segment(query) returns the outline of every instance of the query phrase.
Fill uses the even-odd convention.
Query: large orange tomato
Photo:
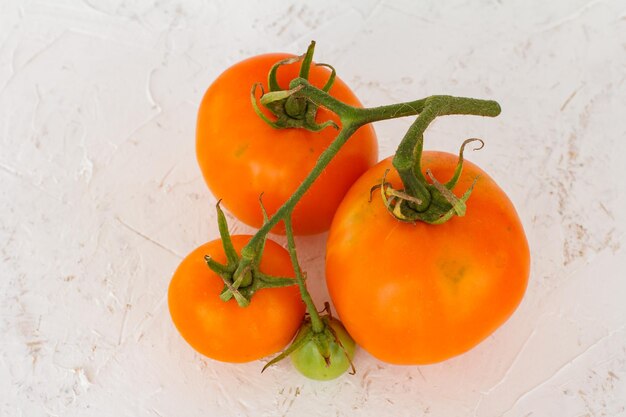
[[[371,169],[354,184],[339,207],[331,227],[327,245],[326,270],[329,292],[340,318],[357,343],[374,356],[386,362],[397,364],[426,364],[441,361],[467,351],[488,336],[510,316],[519,304],[526,289],[529,272],[529,249],[521,223],[510,200],[491,178],[475,165],[466,161],[461,178],[455,188],[456,194],[461,195],[478,175],[478,180],[467,204],[465,217],[455,217],[441,225],[401,223],[389,214],[378,194],[369,202],[371,187],[380,183],[386,169],[392,169],[386,179],[398,190],[403,186],[391,164],[391,159],[386,159]],[[446,182],[453,174],[458,156],[439,152],[423,152],[422,161],[424,169],[429,169],[440,182]]]
[[[271,216],[293,193],[310,171],[320,155],[337,135],[337,130],[329,127],[319,132],[312,132],[302,129],[276,129],[269,126],[254,112],[250,99],[251,86],[266,79],[270,69],[276,62],[291,56],[286,54],[269,54],[250,58],[231,67],[221,74],[208,89],[202,101],[198,114],[196,144],[197,158],[205,180],[214,195],[219,198],[231,213],[244,222],[258,228],[264,221],[258,202],[259,196],[263,192],[263,203]],[[337,207],[353,182],[377,161],[377,144],[373,128],[369,125],[360,128],[345,145],[296,206],[293,215],[293,225],[295,234],[315,234],[327,230]],[[347,104],[360,107],[359,101],[344,83],[337,78],[328,93]],[[277,80],[282,88],[287,88],[290,81],[298,76],[300,63],[280,67]],[[310,71],[309,80],[313,85],[322,88],[331,74],[326,68],[313,66]],[[321,107],[317,114],[317,122],[333,119],[339,124],[338,117]],[[274,228],[275,232],[283,233],[282,229]]]
[[[205,255],[210,255],[215,261],[226,264],[226,259],[221,240],[214,240],[197,248],[184,259],[176,271],[169,286],[168,303],[171,316],[176,327],[185,340],[198,352],[213,359],[229,362],[245,362],[255,360],[277,352],[285,347],[294,336],[303,320],[305,308],[296,285],[279,288],[267,288],[259,290],[253,295],[250,304],[246,307],[240,307],[234,299],[224,302],[219,297],[224,285],[222,279],[208,267],[204,259]],[[274,242],[267,240],[259,270],[269,275],[288,277],[293,277],[293,270],[288,252]],[[249,241],[250,236],[234,235],[232,239],[234,247],[238,252]]]

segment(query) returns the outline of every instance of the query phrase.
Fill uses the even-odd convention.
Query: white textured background
[[[1,0],[0,11],[0,416],[151,416],[155,417],[256,416],[626,416],[626,121],[626,4],[625,0],[494,1],[349,1],[321,0],[314,3],[204,1],[33,1]],[[498,99],[504,113],[496,119],[455,117],[439,120],[427,131],[427,147],[455,151],[464,138],[478,136],[486,140],[485,150],[467,155],[496,179],[515,203],[528,233],[533,259],[527,297],[510,321],[470,353],[435,366],[401,367],[382,364],[361,350],[356,356],[357,374],[326,383],[306,381],[285,362],[260,376],[261,361],[243,365],[222,364],[197,356],[176,333],[167,311],[166,292],[170,276],[184,254],[217,235],[213,207],[215,200],[206,189],[194,158],[195,113],[206,86],[226,67],[250,55],[273,51],[302,52],[312,38],[318,40],[317,59],[333,64],[366,105],[379,105],[441,93]],[[324,235],[298,241],[313,294],[320,305],[327,297],[322,275]],[[391,154],[411,120],[377,124],[382,157]],[[231,219],[234,231],[250,230]]]

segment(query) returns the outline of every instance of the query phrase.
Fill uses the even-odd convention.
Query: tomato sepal
[[[241,257],[238,255],[231,238],[226,217],[220,206],[221,200],[216,203],[218,227],[223,249],[227,260],[226,264],[219,263],[206,254],[204,259],[208,267],[220,277],[224,285],[219,297],[223,302],[227,302],[234,297],[240,307],[248,307],[255,292],[263,288],[276,288],[297,285],[296,281],[292,278],[268,275],[261,272],[259,267],[268,235],[263,235],[254,246],[250,254],[246,245],[241,253]],[[258,199],[263,213],[264,222],[268,222],[268,216],[262,201],[262,194]]]
[[[414,135],[418,136],[413,157],[413,166],[404,166],[404,161],[401,154],[397,153],[393,161],[394,167],[400,176],[404,185],[404,189],[396,189],[385,179],[390,170],[386,170],[380,183],[371,187],[370,194],[376,189],[380,189],[383,202],[388,212],[398,220],[409,223],[422,222],[434,225],[445,223],[454,216],[464,217],[466,210],[466,203],[470,196],[479,177],[477,176],[461,197],[457,197],[452,191],[461,175],[463,167],[465,146],[473,142],[480,142],[480,146],[473,150],[479,150],[483,148],[484,144],[483,140],[478,138],[465,139],[459,150],[457,163],[452,178],[445,183],[439,182],[428,168],[425,172],[426,176],[430,180],[430,184],[421,172],[421,159],[423,144],[423,133],[410,130],[404,140],[408,140]],[[418,126],[419,116],[414,126]]]
[[[261,370],[261,374],[268,368],[273,365],[274,365],[288,357],[295,351],[312,339],[312,332],[308,332],[305,336],[293,341],[288,347],[288,348],[282,351],[279,355],[275,357],[265,364]],[[302,325],[298,333],[299,334],[302,329]]]
[[[264,91],[262,84],[256,83],[252,86],[250,95],[251,103],[255,113],[267,124],[275,129],[296,128],[302,128],[312,132],[318,132],[328,127],[332,127],[339,131],[339,126],[332,119],[318,124],[316,118],[319,105],[309,98],[298,93],[305,86],[292,83],[296,80],[308,80],[316,42],[312,40],[305,54],[280,60],[271,67],[268,76],[268,93]],[[277,79],[277,72],[281,66],[293,64],[302,61],[298,78],[293,80],[288,89],[282,89],[279,85]],[[321,66],[331,69],[331,74],[321,90],[328,93],[336,78],[336,70],[328,64],[315,64],[315,66]],[[261,110],[259,103],[275,116],[277,120],[272,120]],[[261,95],[257,104],[256,91],[259,86],[261,90]]]

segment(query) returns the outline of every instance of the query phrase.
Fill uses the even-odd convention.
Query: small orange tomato
[[[284,54],[267,54],[253,57],[236,64],[222,73],[207,90],[199,108],[196,137],[196,151],[198,162],[205,180],[215,197],[221,200],[228,210],[240,220],[258,229],[263,223],[263,216],[258,203],[259,196],[263,193],[263,202],[269,214],[273,213],[289,198],[311,170],[319,157],[337,135],[337,129],[327,128],[319,132],[311,132],[304,129],[276,129],[268,125],[254,112],[250,99],[250,91],[253,84],[266,80],[269,70],[277,62],[293,55]],[[373,128],[368,125],[360,128],[343,147],[295,208],[293,215],[293,227],[296,234],[316,234],[327,230],[337,207],[353,182],[377,161],[377,143]],[[358,99],[340,79],[336,78],[329,93],[346,104],[360,106]],[[282,66],[278,71],[278,82],[281,88],[287,88],[291,80],[298,77],[300,63]],[[310,84],[322,88],[331,73],[325,67],[311,66],[309,77]],[[317,114],[317,122],[332,120],[339,124],[338,116],[320,107]],[[281,225],[274,228],[273,232],[284,233]]]
[[[220,239],[202,245],[189,254],[178,267],[170,283],[168,294],[168,305],[173,322],[184,339],[198,352],[210,358],[227,362],[246,362],[256,360],[277,352],[285,347],[294,336],[303,320],[305,308],[296,285],[279,288],[266,288],[255,292],[248,307],[240,307],[234,299],[224,302],[219,297],[224,285],[222,279],[208,267],[204,258],[208,254],[217,262],[226,263],[226,257]],[[293,270],[288,252],[277,244],[267,240],[259,270],[269,275],[287,277],[293,277]],[[249,241],[250,236],[234,235],[232,239],[234,247],[238,252]]]
[[[331,227],[327,245],[326,272],[329,292],[340,318],[355,341],[372,355],[383,361],[396,364],[427,364],[441,361],[470,350],[508,319],[521,301],[527,285],[530,261],[528,244],[520,221],[512,203],[492,179],[475,165],[466,161],[454,194],[461,195],[478,175],[478,180],[468,201],[466,214],[439,225],[401,223],[389,214],[377,194],[370,203],[370,187],[380,183],[385,171],[392,169],[386,178],[397,190],[403,187],[388,158],[365,173],[352,187],[339,207]],[[457,155],[439,152],[424,152],[422,158],[423,170],[429,169],[442,184],[452,177],[457,160]]]

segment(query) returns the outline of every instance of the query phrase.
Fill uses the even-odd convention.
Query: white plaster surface
[[[153,417],[259,416],[626,416],[626,19],[625,0],[429,1],[392,0],[289,2],[70,0],[31,1],[1,0],[0,11],[0,416],[130,416]],[[498,331],[469,353],[437,365],[417,367],[385,365],[360,350],[355,357],[358,374],[323,383],[306,380],[285,362],[261,375],[262,361],[241,365],[219,363],[199,356],[178,335],[169,318],[165,296],[169,280],[181,258],[198,245],[217,236],[212,196],[206,189],[194,156],[195,115],[204,90],[224,68],[248,56],[271,51],[302,52],[312,38],[318,40],[317,59],[333,64],[366,105],[373,106],[440,93],[498,99],[504,111],[497,119],[454,117],[439,120],[427,131],[427,148],[455,151],[465,137],[482,137],[488,145],[481,151],[467,155],[497,179],[516,205],[527,232],[532,252],[532,272],[527,294],[516,314]],[[297,241],[312,292],[319,305],[328,298],[322,276],[325,234]],[[411,120],[378,123],[381,157],[391,154]],[[250,229],[230,218],[233,231],[249,233]]]

